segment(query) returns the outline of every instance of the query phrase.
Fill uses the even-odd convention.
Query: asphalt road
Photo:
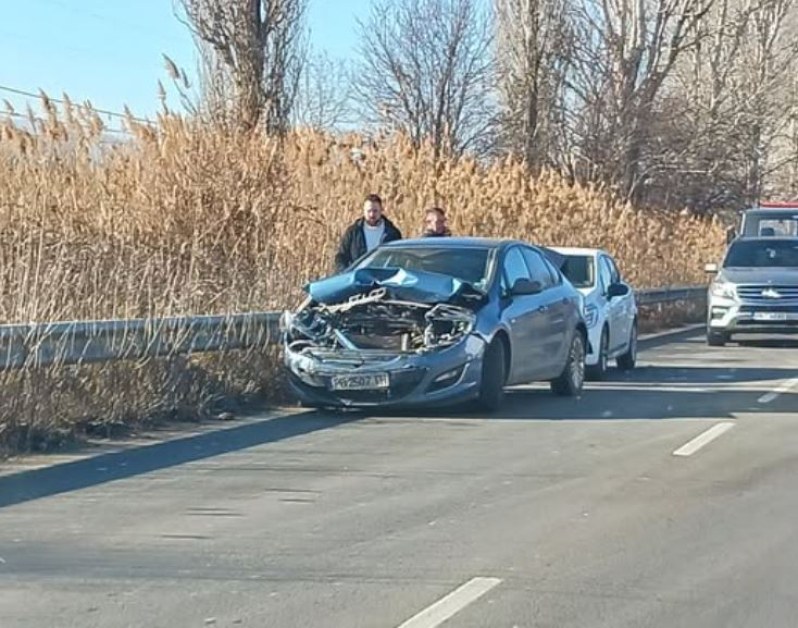
[[[514,390],[497,415],[327,416],[311,413],[258,422],[37,471],[0,477],[0,627],[230,626],[388,628],[607,627],[795,627],[798,610],[798,383],[798,344],[784,342],[710,350],[698,339],[681,340],[645,350],[637,371],[590,386],[579,400],[556,398],[540,386]]]

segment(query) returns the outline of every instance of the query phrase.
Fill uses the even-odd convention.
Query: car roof
[[[509,239],[480,237],[460,236],[445,237],[412,238],[396,240],[380,246],[390,248],[404,247],[423,248],[431,247],[438,248],[464,248],[468,247],[479,248],[500,248],[515,243],[536,246],[525,242]]]
[[[765,212],[783,210],[793,210],[798,209],[798,202],[765,202],[745,210],[746,212],[759,211]]]
[[[595,256],[599,254],[610,255],[604,250],[595,248],[573,247],[548,247],[564,255],[576,255]]]
[[[749,236],[741,235],[733,240],[729,245],[730,246],[738,242],[754,242],[769,243],[771,244],[775,242],[798,243],[798,237],[792,236]]]

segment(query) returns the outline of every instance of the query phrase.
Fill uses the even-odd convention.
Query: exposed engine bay
[[[296,353],[337,352],[381,352],[419,354],[444,348],[460,341],[473,330],[476,315],[470,309],[446,303],[433,304],[393,299],[386,288],[381,287],[364,294],[355,295],[340,303],[324,304],[308,300],[297,312],[287,315],[283,323],[288,349]]]

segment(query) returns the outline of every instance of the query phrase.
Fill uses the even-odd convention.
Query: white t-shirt
[[[363,224],[363,227],[367,251],[370,251],[381,243],[383,235],[385,231],[385,225],[382,220],[378,226],[371,226],[366,223]]]

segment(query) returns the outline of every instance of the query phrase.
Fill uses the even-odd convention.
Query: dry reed
[[[279,141],[259,136],[230,135],[175,117],[162,117],[151,127],[127,118],[128,139],[109,143],[103,122],[95,112],[68,103],[60,109],[44,97],[44,115],[0,126],[0,323],[58,320],[140,317],[277,309],[293,304],[303,282],[328,272],[337,238],[358,213],[364,194],[377,191],[385,200],[388,213],[407,236],[419,233],[423,208],[434,203],[446,206],[454,233],[517,237],[544,244],[602,246],[616,255],[627,278],[641,288],[703,281],[702,264],[717,257],[723,245],[723,228],[716,222],[633,209],[600,189],[568,184],[550,172],[533,179],[512,159],[484,166],[470,160],[434,162],[431,149],[413,150],[404,138],[398,136],[367,140],[354,135],[340,139],[300,130]],[[198,409],[221,390],[270,392],[274,373],[254,351],[225,360],[225,377],[236,385],[198,384],[189,392],[175,385],[162,361],[133,365],[110,365],[0,374],[0,442],[32,447],[31,434],[72,433],[74,425],[102,421],[110,424],[181,408]]]

